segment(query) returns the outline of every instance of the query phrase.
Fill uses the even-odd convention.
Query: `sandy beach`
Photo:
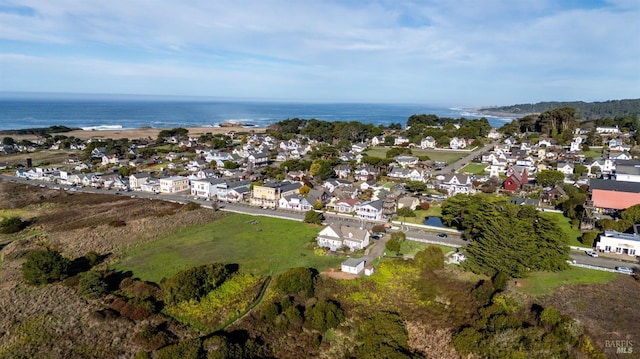
[[[131,129],[107,130],[77,130],[59,134],[69,137],[74,137],[82,139],[117,139],[126,138],[130,140],[147,138],[156,139],[159,132],[164,129],[144,127],[145,128]],[[206,133],[219,134],[223,134],[231,132],[240,133],[264,133],[266,128],[254,127],[249,128],[236,126],[230,127],[185,127],[189,132],[189,136],[196,137]],[[36,135],[2,135],[1,137],[11,137],[18,141],[23,139],[32,140],[38,139]]]

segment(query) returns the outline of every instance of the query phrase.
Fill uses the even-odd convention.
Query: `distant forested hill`
[[[614,118],[618,116],[628,116],[640,118],[640,99],[627,99],[623,100],[613,100],[602,102],[592,102],[590,103],[581,101],[571,102],[542,102],[534,104],[522,104],[500,107],[483,108],[477,111],[485,114],[496,115],[523,116],[530,114],[541,113],[548,110],[560,107],[572,107],[577,110],[581,120],[589,120],[607,118]]]

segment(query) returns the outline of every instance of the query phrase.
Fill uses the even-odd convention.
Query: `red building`
[[[505,190],[514,191],[521,189],[522,185],[527,184],[528,182],[528,177],[526,168],[520,169],[514,169],[514,167],[510,167],[507,171],[507,177],[503,183],[503,187]]]

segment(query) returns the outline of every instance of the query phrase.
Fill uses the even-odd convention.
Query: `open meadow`
[[[415,149],[411,149],[413,156],[428,156],[431,160],[439,162],[445,162],[448,164],[452,163],[458,160],[463,156],[466,156],[471,152],[467,151],[443,150],[427,150],[419,149],[413,148]],[[370,156],[384,158],[386,157],[386,153],[390,148],[383,147],[377,146],[379,147],[374,147],[364,152]]]
[[[277,274],[293,267],[312,267],[321,271],[330,267],[338,266],[345,259],[341,257],[327,256],[315,254],[313,248],[315,237],[321,228],[317,226],[274,218],[234,214],[207,224],[183,228],[167,234],[154,241],[138,246],[127,253],[124,259],[115,265],[116,270],[131,271],[134,276],[149,281],[158,282],[163,278],[167,278],[179,271],[201,264],[216,262],[238,264],[242,272],[267,275]]]

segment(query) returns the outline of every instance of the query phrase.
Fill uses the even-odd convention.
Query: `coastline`
[[[79,138],[84,140],[93,139],[117,139],[126,138],[130,140],[143,139],[156,139],[160,131],[171,129],[169,128],[161,128],[141,127],[143,128],[131,129],[97,130],[76,130],[67,132],[52,134],[52,136],[59,135]],[[241,133],[266,133],[266,127],[253,127],[249,128],[240,126],[230,126],[228,127],[185,127],[188,131],[189,136],[196,137],[207,133],[218,134],[225,134],[230,132]],[[38,135],[5,135],[2,137],[11,137],[18,141],[21,140],[38,140]]]

